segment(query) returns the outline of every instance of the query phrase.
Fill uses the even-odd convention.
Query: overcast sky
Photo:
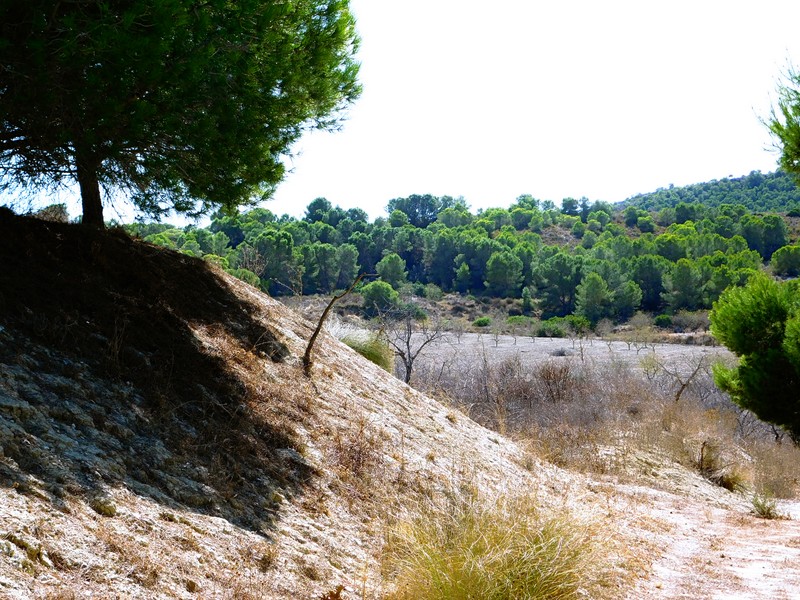
[[[267,208],[301,217],[308,202],[321,195],[344,208],[362,207],[374,218],[383,214],[387,200],[413,193],[464,196],[473,209],[509,205],[521,193],[558,202],[567,196],[614,202],[672,184],[681,185],[776,169],[777,156],[759,119],[768,115],[776,85],[791,60],[800,64],[800,3],[795,0],[725,1],[704,0],[657,2],[630,1],[448,0],[350,0],[362,41],[359,54],[364,92],[340,132],[307,134],[296,146],[288,164],[292,170]]]

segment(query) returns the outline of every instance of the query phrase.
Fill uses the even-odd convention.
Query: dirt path
[[[639,487],[626,489],[622,488],[630,504],[630,525],[638,527],[630,543],[650,545],[653,553],[650,571],[627,596],[628,600],[674,599],[743,600],[788,600],[800,597],[800,512],[800,502],[780,503],[780,512],[794,517],[790,519],[764,520],[750,513],[745,498],[731,495],[721,504]]]

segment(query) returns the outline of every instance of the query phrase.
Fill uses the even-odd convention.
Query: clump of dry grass
[[[363,416],[339,429],[335,430],[330,441],[329,457],[340,481],[351,496],[362,500],[375,497],[376,482],[384,479],[387,471],[386,456],[386,436]],[[361,508],[368,508],[363,502]]]
[[[753,509],[753,513],[760,518],[769,519],[769,520],[782,518],[782,516],[778,510],[775,498],[767,494],[761,494],[757,493],[752,496],[751,502]]]
[[[394,354],[390,346],[379,336],[373,332],[366,332],[360,335],[351,334],[342,338],[341,341],[365,358],[376,364],[389,373],[393,372],[394,368]]]
[[[396,600],[464,600],[474,598],[492,598],[567,599],[580,597],[597,589],[603,577],[604,554],[592,526],[567,511],[552,515],[544,514],[533,496],[505,496],[492,500],[473,494],[453,493],[438,501],[431,500],[420,505],[414,513],[394,526],[389,534],[385,551],[385,570],[395,583],[395,590],[387,597]]]
[[[701,475],[710,481],[730,491],[744,491],[746,487],[746,478],[740,464],[734,460],[726,459],[721,443],[717,440],[707,439],[702,442],[694,466]]]

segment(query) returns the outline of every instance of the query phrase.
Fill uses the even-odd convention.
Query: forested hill
[[[792,210],[800,210],[800,190],[792,176],[782,171],[764,174],[758,171],[753,171],[747,176],[717,180],[680,187],[661,188],[653,192],[633,196],[620,204],[624,206],[631,206],[650,211],[658,211],[665,208],[674,208],[680,203],[696,203],[711,207],[716,207],[722,204],[740,204],[755,212],[788,212]]]

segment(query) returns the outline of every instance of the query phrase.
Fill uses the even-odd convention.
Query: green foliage
[[[392,252],[383,257],[376,266],[376,271],[383,281],[389,284],[393,288],[397,290],[405,283],[407,278],[406,263],[398,254]]]
[[[395,210],[405,214],[410,224],[418,228],[424,228],[435,221],[439,213],[445,209],[464,204],[448,196],[442,197],[436,197],[429,194],[423,195],[415,195],[404,198],[397,198],[390,201],[387,206],[387,213],[392,214]]]
[[[580,284],[576,287],[576,314],[585,317],[593,325],[602,319],[611,316],[613,306],[614,296],[604,279],[597,272],[591,272],[586,275]]]
[[[528,286],[524,286],[522,290],[522,309],[523,313],[528,314],[532,311],[533,306],[532,299],[532,295]]]
[[[643,233],[652,232],[655,230],[655,223],[649,215],[638,216],[636,223],[637,228]]]
[[[473,326],[483,328],[488,327],[491,323],[491,318],[487,316],[483,316],[476,318],[473,322]]]
[[[557,252],[552,256],[539,263],[532,273],[541,298],[540,304],[545,315],[563,316],[573,312],[575,299],[576,289],[582,279],[582,273],[583,261],[581,257],[563,252]]]
[[[584,336],[589,332],[593,325],[585,316],[577,314],[569,315],[563,318],[563,322],[567,325],[572,332],[579,336]]]
[[[772,257],[771,264],[774,275],[790,277],[797,277],[800,273],[800,246],[795,245],[791,246],[784,246],[775,251]]]
[[[393,200],[392,216],[369,222],[363,211],[343,209],[320,197],[310,203],[303,221],[284,216],[279,219],[267,209],[255,209],[240,215],[215,215],[209,230],[146,225],[129,226],[132,232],[169,247],[198,256],[212,254],[227,260],[230,267],[255,271],[271,294],[322,293],[347,287],[358,272],[378,273],[399,291],[435,299],[448,292],[470,293],[496,297],[522,297],[522,314],[541,310],[542,318],[580,314],[594,324],[605,319],[622,323],[640,310],[654,313],[705,310],[730,286],[743,286],[752,273],[763,268],[763,256],[787,236],[786,222],[778,215],[752,215],[741,205],[722,204],[712,209],[684,202],[679,208],[661,209],[670,213],[666,230],[659,235],[626,230],[617,221],[651,216],[645,211],[629,205],[620,215],[609,205],[583,199],[575,202],[576,215],[561,214],[548,203],[525,198],[508,209],[490,208],[473,215],[462,201],[425,195]],[[791,275],[794,246],[774,250],[773,273]],[[525,218],[541,217],[541,228],[556,229],[544,237],[523,226]],[[569,239],[569,233],[574,226],[586,228],[579,246]],[[409,215],[428,225],[423,229],[412,224]],[[430,222],[436,205],[448,205]],[[563,240],[563,245],[547,244],[543,239]]]
[[[669,261],[660,256],[649,254],[633,258],[626,266],[631,278],[640,288],[642,292],[641,306],[643,310],[650,311],[658,310],[662,303],[662,294],[664,290],[664,279],[671,269]]]
[[[662,297],[671,310],[676,311],[683,309],[694,310],[702,304],[702,290],[701,273],[695,264],[687,258],[680,258],[672,271],[664,277],[664,291]]]
[[[792,171],[789,166],[781,164],[783,169],[773,173],[763,174],[755,170],[748,175],[736,178],[727,178],[680,187],[663,188],[650,193],[635,196],[626,200],[626,205],[644,210],[657,211],[667,208],[673,208],[672,221],[676,221],[675,208],[682,203],[695,207],[702,207],[706,209],[719,209],[726,206],[739,205],[745,210],[762,212],[767,211],[783,211],[800,203],[800,193],[791,175]]]
[[[515,254],[509,251],[494,252],[486,263],[486,278],[485,285],[489,294],[501,297],[517,296],[523,280],[523,263]]]
[[[425,285],[423,294],[426,299],[433,301],[440,301],[443,297],[443,293],[440,287],[434,284],[430,283]]]
[[[368,316],[375,316],[383,312],[389,311],[397,307],[399,303],[399,294],[387,283],[383,281],[374,281],[364,286],[361,291],[363,299],[363,309]]]
[[[613,291],[613,313],[609,317],[613,316],[617,319],[623,321],[629,319],[638,310],[641,305],[643,293],[639,285],[629,280],[624,282]]]
[[[731,288],[724,292],[715,304],[711,316],[711,330],[714,336],[740,358],[738,366],[730,368],[718,363],[714,368],[714,378],[718,386],[729,393],[734,401],[742,407],[751,411],[760,418],[784,428],[796,441],[800,439],[800,397],[796,394],[800,380],[800,315],[798,311],[798,286],[793,282],[779,283],[762,274],[755,274],[744,288]]]
[[[549,337],[562,338],[567,336],[564,318],[560,317],[554,317],[541,322],[536,336],[543,337]]]
[[[153,215],[173,209],[194,214],[222,206],[229,209],[269,193],[285,173],[281,158],[303,131],[312,127],[334,128],[340,120],[338,112],[358,96],[355,23],[346,0],[304,0],[290,4],[252,0],[200,3],[188,0],[132,0],[128,2],[54,2],[47,0],[3,3],[0,12],[0,164],[3,184],[49,189],[63,183],[78,183],[83,200],[83,223],[103,227],[100,187],[122,189],[138,208]]]
[[[258,276],[254,273],[246,269],[240,268],[230,269],[228,271],[230,274],[255,287],[258,288],[260,287],[260,280]]]
[[[654,325],[659,328],[668,329],[672,328],[673,324],[671,316],[666,314],[660,314],[654,317]]]
[[[532,318],[522,315],[514,315],[508,317],[506,321],[508,325],[515,326],[529,326],[533,322]]]

